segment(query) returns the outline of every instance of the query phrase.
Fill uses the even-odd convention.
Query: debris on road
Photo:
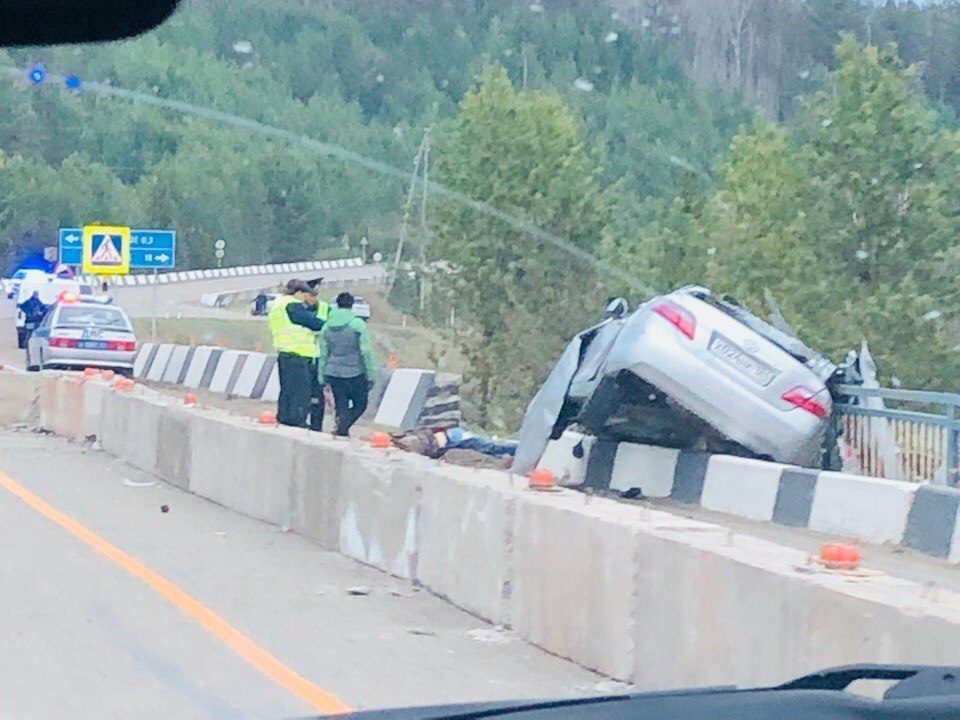
[[[354,586],[346,589],[347,595],[358,596],[367,596],[371,594],[371,588],[364,586]]]
[[[122,482],[123,486],[139,488],[148,487],[156,485],[156,481],[139,482],[131,480],[127,478],[122,478]]]
[[[436,636],[436,632],[420,627],[412,628],[407,630],[408,634],[422,636]]]
[[[169,512],[169,506],[165,504],[160,506],[161,513],[165,513],[165,514]]]
[[[502,626],[495,626],[493,627],[480,627],[469,631],[466,633],[476,641],[491,644],[505,644],[513,640],[514,636],[509,630]]]

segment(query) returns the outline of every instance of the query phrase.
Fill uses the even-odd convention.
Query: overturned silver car
[[[728,298],[717,297],[704,287],[690,286],[653,298],[628,315],[624,304],[611,306],[608,319],[576,336],[526,411],[514,471],[524,473],[535,468],[550,438],[556,438],[570,425],[576,423],[591,435],[625,441],[728,453],[801,464],[817,463],[822,435],[833,406],[827,383],[837,367],[789,333],[773,327]]]

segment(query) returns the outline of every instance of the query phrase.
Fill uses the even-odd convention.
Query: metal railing
[[[892,479],[958,485],[958,436],[960,432],[960,394],[880,388],[871,389],[843,384],[838,391],[850,401],[834,405],[842,433],[840,438],[844,469],[859,474]],[[868,408],[863,402],[872,398],[882,398],[886,408]]]

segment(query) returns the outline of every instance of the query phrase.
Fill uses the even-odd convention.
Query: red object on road
[[[556,489],[555,479],[551,471],[543,468],[538,468],[531,472],[529,478],[529,487],[534,490],[541,491],[552,491]]]
[[[371,434],[369,438],[370,447],[381,449],[392,447],[392,442],[389,435],[385,432],[379,431]]]
[[[258,419],[259,424],[270,425],[276,424],[277,422],[276,414],[271,411],[263,411],[260,415]]]
[[[851,570],[857,568],[861,558],[859,550],[853,545],[841,543],[826,543],[820,549],[819,556],[821,564],[830,569]]]
[[[196,403],[197,399],[195,395],[189,393],[185,395],[184,400],[183,399],[184,404],[191,405]]]

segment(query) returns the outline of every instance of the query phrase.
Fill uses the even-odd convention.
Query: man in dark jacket
[[[354,298],[349,292],[339,294],[319,337],[318,365],[321,373],[321,381],[329,385],[333,394],[336,416],[335,435],[347,437],[353,424],[361,417],[367,406],[369,388],[375,376],[372,357],[372,348],[367,324],[352,313]]]
[[[23,328],[18,328],[18,345],[21,349],[25,347],[27,341],[32,333],[43,320],[49,309],[47,305],[41,300],[38,291],[34,291],[29,298],[17,306],[20,311],[24,313],[25,320]]]

